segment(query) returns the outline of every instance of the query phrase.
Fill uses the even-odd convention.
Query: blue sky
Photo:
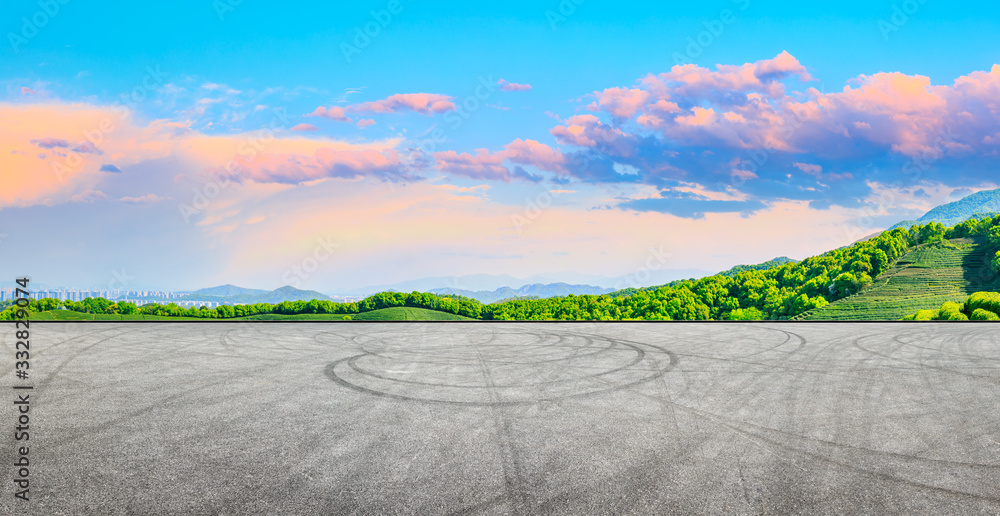
[[[611,276],[633,273],[653,248],[672,248],[671,268],[721,269],[739,263],[820,253],[969,191],[996,187],[994,136],[1000,141],[994,98],[1000,15],[995,4],[880,1],[826,3],[741,1],[636,3],[608,2],[354,2],[344,6],[313,2],[281,7],[260,1],[182,1],[169,4],[53,2],[0,3],[0,108],[23,129],[6,135],[4,182],[12,193],[0,200],[0,212],[17,223],[0,245],[26,245],[41,251],[30,272],[52,284],[103,285],[112,268],[130,268],[142,286],[189,288],[228,282],[271,288],[287,283],[289,269],[314,253],[317,239],[333,238],[339,250],[309,275],[293,275],[298,286],[326,291],[428,276],[490,272],[522,276],[570,271]],[[126,93],[139,91],[127,114],[93,149],[81,145]],[[239,171],[205,207],[182,214],[236,157]],[[253,133],[269,126],[276,129],[250,158],[237,151]],[[82,163],[59,175],[51,163],[79,153]],[[54,256],[75,255],[83,266],[68,272]],[[261,241],[279,241],[283,250],[257,253]],[[811,113],[782,135],[797,108]],[[77,220],[85,229],[57,222]]]

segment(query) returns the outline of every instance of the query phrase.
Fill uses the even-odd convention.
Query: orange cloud
[[[406,165],[392,148],[400,141],[392,140],[370,144],[352,144],[330,140],[295,138],[268,131],[222,136],[207,136],[192,130],[189,122],[157,120],[140,127],[120,108],[80,104],[47,103],[43,104],[0,104],[0,154],[0,207],[69,202],[90,202],[106,198],[107,185],[123,179],[119,168],[159,158],[173,157],[186,168],[171,174],[191,178],[228,169],[240,179],[268,183],[293,184],[330,177],[358,177],[369,174],[384,177],[400,177],[406,174]],[[161,191],[138,197],[121,197],[122,202],[141,203],[161,201],[166,197]]]

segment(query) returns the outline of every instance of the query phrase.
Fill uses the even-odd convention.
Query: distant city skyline
[[[44,284],[189,290],[227,283],[269,289],[286,285],[329,293],[432,277],[492,274],[523,278],[620,278],[660,271],[716,271],[784,256],[803,258],[834,249],[973,192],[997,187],[996,156],[1000,149],[1000,75],[997,6],[932,2],[854,1],[820,4],[726,0],[711,3],[509,2],[485,4],[383,0],[349,4],[307,3],[288,9],[260,3],[181,0],[172,4],[54,2],[48,12],[36,2],[5,2],[0,11],[0,61],[0,216],[5,222],[0,247],[10,259],[3,282],[25,274]]]

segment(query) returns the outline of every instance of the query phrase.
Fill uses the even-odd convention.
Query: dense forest
[[[992,257],[991,268],[1000,273],[1000,215],[968,221],[949,228],[937,223],[895,229],[858,243],[797,262],[788,262],[761,270],[749,267],[732,275],[719,274],[695,280],[681,280],[662,286],[597,295],[568,296],[543,299],[520,299],[485,305],[471,298],[415,292],[411,293],[382,292],[357,302],[339,303],[327,300],[287,301],[275,304],[262,303],[230,306],[184,308],[174,304],[137,306],[133,303],[91,298],[78,302],[49,299],[31,301],[27,311],[47,311],[62,308],[79,312],[99,314],[137,314],[226,319],[262,314],[352,314],[390,307],[414,307],[431,309],[483,320],[774,320],[787,319],[861,291],[912,247],[919,245],[946,245],[945,239],[970,237],[983,239]],[[16,316],[18,307],[12,306],[0,312],[0,319],[10,320]]]

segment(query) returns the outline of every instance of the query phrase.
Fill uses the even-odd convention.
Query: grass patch
[[[31,313],[29,317],[31,321],[128,321],[198,321],[206,319],[184,317],[177,317],[146,315],[139,314],[127,315],[103,314],[94,314],[84,313],[67,310],[57,310],[51,311]]]
[[[455,321],[464,320],[469,321],[474,319],[450,313],[420,308],[402,307],[393,307],[353,315],[353,320],[380,321],[384,320],[389,321],[401,320],[420,321]]]
[[[970,239],[953,239],[940,246],[926,245],[918,247],[903,255],[894,266],[877,278],[870,287],[857,294],[799,316],[798,320],[816,321],[827,320],[900,320],[921,310],[937,309],[947,302],[962,303],[973,292],[996,289],[998,279],[989,267],[989,259],[982,241]]]

